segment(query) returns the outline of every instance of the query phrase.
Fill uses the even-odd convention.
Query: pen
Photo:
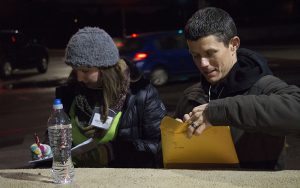
[[[43,151],[44,151],[42,147],[41,146],[39,138],[36,132],[34,135],[35,142],[40,149],[41,150],[42,158],[44,158],[44,156]]]

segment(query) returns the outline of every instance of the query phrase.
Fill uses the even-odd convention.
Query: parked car
[[[49,59],[48,51],[46,47],[38,43],[37,39],[29,38],[26,34],[22,33],[17,30],[0,30],[0,77],[3,79],[10,77],[15,69],[28,69],[37,68],[39,73],[43,73],[47,72]]]
[[[134,34],[126,38],[125,39],[119,49],[120,51],[120,55],[129,59],[133,61],[137,66],[144,74],[146,78],[149,78],[154,85],[161,85],[165,84],[171,80],[182,80],[187,79],[193,76],[199,76],[199,72],[196,66],[194,65],[193,60],[188,50],[184,36],[182,30],[177,31],[173,31],[152,33],[142,34]]]

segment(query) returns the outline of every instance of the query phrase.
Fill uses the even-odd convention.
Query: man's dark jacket
[[[210,97],[206,115],[209,121],[215,126],[227,125],[231,126],[231,130],[241,167],[245,168],[266,169],[300,169],[300,90],[298,87],[289,85],[280,79],[273,76],[269,68],[265,59],[255,52],[245,49],[239,49],[237,55],[238,60],[224,80],[215,85],[210,86],[206,79],[201,79],[201,82],[192,86],[184,91],[184,95],[179,102],[175,113],[175,117],[182,118],[184,114],[190,112],[196,106],[207,103]],[[211,94],[208,97],[209,89]]]

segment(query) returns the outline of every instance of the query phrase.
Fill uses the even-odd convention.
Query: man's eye
[[[192,55],[193,59],[199,59],[201,57],[198,55]]]
[[[211,57],[215,55],[216,51],[208,51],[207,53],[207,57]]]

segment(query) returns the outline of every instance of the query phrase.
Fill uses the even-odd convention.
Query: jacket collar
[[[266,75],[273,75],[269,67],[268,68],[267,60],[257,53],[253,51],[246,49],[239,49],[237,52],[237,57],[238,61],[232,68],[224,79],[215,85],[211,86],[203,76],[202,79],[202,85],[207,95],[210,91],[211,99],[222,98],[235,95],[240,94],[244,92],[249,89],[252,85],[262,77]]]

